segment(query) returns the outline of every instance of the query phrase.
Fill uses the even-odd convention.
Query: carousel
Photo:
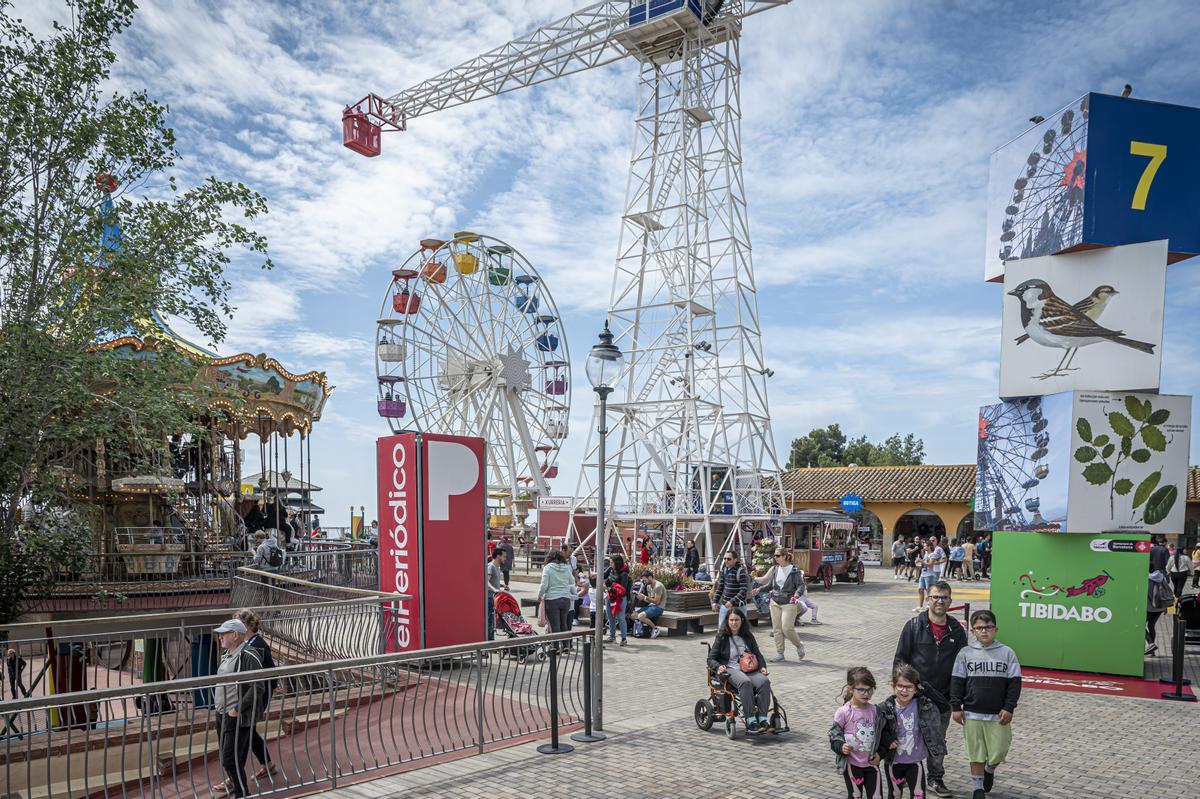
[[[213,565],[221,556],[244,552],[255,529],[284,528],[287,519],[286,490],[263,490],[247,504],[243,482],[243,463],[248,448],[258,445],[258,465],[290,478],[292,473],[311,484],[310,437],[332,390],[323,371],[293,372],[265,353],[223,356],[184,338],[164,319],[154,314],[132,325],[127,334],[96,344],[96,349],[136,360],[152,359],[169,347],[196,364],[192,382],[198,396],[206,398],[202,411],[187,431],[179,432],[150,454],[124,449],[118,444],[99,439],[81,444],[73,493],[83,506],[90,508],[98,576],[106,584],[192,576],[199,579],[224,569]],[[121,236],[110,197],[106,196],[102,208],[113,217],[103,235],[102,249],[120,249]],[[111,196],[116,183],[97,180],[99,190]]]

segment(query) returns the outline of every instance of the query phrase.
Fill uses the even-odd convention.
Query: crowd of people
[[[894,579],[902,579],[917,583],[918,602],[913,612],[924,610],[926,593],[935,582],[942,580],[974,581],[990,578],[992,549],[991,534],[983,534],[977,538],[969,536],[957,539],[951,544],[945,536],[931,535],[927,538],[916,536],[898,536],[892,545]]]

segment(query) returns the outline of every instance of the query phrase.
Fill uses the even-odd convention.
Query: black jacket
[[[689,570],[693,573],[699,570],[700,559],[698,549],[694,546],[690,548],[685,548],[685,553],[684,564],[685,570]]]
[[[709,651],[707,662],[710,669],[715,675],[719,666],[727,666],[729,658],[732,653],[731,648],[732,643],[729,635],[719,632]],[[766,662],[753,634],[748,631],[743,631],[741,635],[748,651],[755,655],[760,669],[766,666]]]
[[[276,664],[269,645],[257,631],[247,642],[247,646],[255,649],[258,653],[264,669],[275,668]],[[268,704],[277,684],[276,679],[268,679],[266,684],[262,700],[263,709]]]
[[[872,752],[879,755],[882,760],[890,762],[894,755],[891,745],[896,741],[896,719],[894,713],[894,706],[889,707],[886,702],[876,706],[875,740]],[[831,748],[836,755],[835,766],[838,771],[844,771],[849,757],[842,753],[842,746],[846,743],[844,729],[835,722],[831,726],[828,732]]]
[[[930,625],[928,611],[924,611],[907,622],[902,630],[894,658],[893,666],[906,662],[918,671],[922,685],[932,689],[929,695],[944,713],[950,707],[946,701],[950,693],[950,683],[955,660],[958,654],[968,643],[967,631],[955,617],[948,616],[948,629],[940,644],[935,641]]]
[[[913,701],[917,702],[918,720],[919,730],[926,749],[930,756],[944,756],[947,751],[945,740],[941,735],[940,726],[940,711],[933,699],[922,691],[917,693]],[[895,723],[895,739],[899,741],[899,723],[896,712],[894,695],[885,700],[881,706],[889,710]],[[896,750],[890,750],[887,760],[894,759]]]

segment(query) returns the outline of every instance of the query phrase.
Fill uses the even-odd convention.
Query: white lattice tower
[[[782,510],[782,494],[768,408],[741,162],[740,19],[736,2],[729,15],[713,26],[681,31],[673,38],[650,34],[651,46],[638,50],[635,28],[624,39],[640,62],[639,96],[629,180],[609,313],[609,324],[630,365],[608,406],[608,496],[612,498],[613,520],[667,524],[674,535],[686,526],[705,534],[706,554],[713,555],[713,522],[721,523],[731,535],[743,519],[766,518]],[[577,511],[589,507],[597,491],[597,418],[577,492]]]

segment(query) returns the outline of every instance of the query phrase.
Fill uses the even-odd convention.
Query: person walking
[[[700,564],[700,558],[698,550],[693,539],[689,539],[685,542],[684,559],[684,576],[694,578],[699,570]]]
[[[972,538],[967,538],[963,546],[963,561],[964,579],[971,580],[977,579],[974,563],[977,553],[976,546]]]
[[[607,590],[608,642],[613,643],[616,639],[616,632],[619,625],[621,635],[620,647],[627,646],[628,620],[626,610],[631,599],[631,581],[628,567],[622,554],[612,555],[611,566],[605,570],[604,581]]]
[[[270,669],[276,666],[270,646],[260,633],[260,618],[253,610],[241,609],[236,612],[234,617],[245,625],[248,631],[247,644],[258,652],[263,669]],[[270,757],[265,741],[259,733],[256,726],[251,726],[250,751],[261,766],[260,770],[254,775],[256,780],[272,779],[278,772]],[[259,709],[259,718],[265,719],[268,706],[277,684],[276,680],[270,678],[265,684],[261,705]]]
[[[911,665],[902,664],[893,669],[892,680],[893,695],[883,702],[883,706],[896,720],[897,747],[893,751],[893,759],[883,768],[888,787],[888,799],[894,799],[897,792],[902,798],[906,785],[911,799],[924,795],[927,789],[927,769],[926,760],[930,753],[945,757],[945,743],[941,738],[940,715],[937,707],[921,689],[919,674]]]
[[[1193,573],[1192,588],[1200,588],[1200,544],[1199,542],[1191,554],[1191,558],[1193,565]]]
[[[1149,554],[1149,571],[1147,592],[1146,655],[1153,655],[1157,650],[1157,623],[1159,619],[1175,599],[1166,571],[1168,567],[1170,556],[1168,549],[1162,545],[1160,537],[1152,537],[1152,544]]]
[[[967,646],[967,632],[959,621],[947,614],[953,594],[950,584],[939,580],[931,587],[928,597],[928,610],[910,619],[902,629],[894,657],[893,669],[905,663],[916,669],[929,698],[937,705],[940,716],[940,737],[944,745],[950,721],[951,710],[948,699],[954,663],[959,652]],[[944,785],[944,754],[935,755],[932,751],[928,757],[929,788],[932,793],[941,797],[951,797],[952,793]]]
[[[261,680],[249,680],[241,682],[216,685],[214,692],[214,709],[218,715],[219,760],[228,778],[222,783],[211,787],[214,797],[236,796],[243,797],[248,794],[245,765],[251,743],[251,730],[256,722],[264,688]],[[240,620],[231,619],[224,622],[214,630],[226,652],[218,668],[218,675],[231,675],[262,669],[262,663],[257,649],[248,645],[247,627]]]
[[[978,547],[981,565],[981,577],[985,579],[990,579],[990,574],[992,555],[992,548],[991,533],[982,536],[979,542]]]
[[[891,553],[893,561],[894,571],[894,579],[900,579],[905,567],[905,561],[906,543],[902,537],[897,537],[894,541],[891,547]]]
[[[505,553],[505,559],[500,565],[502,572],[504,585],[507,587],[510,583],[510,573],[515,563],[515,552],[509,535],[502,535],[501,542],[496,548]]]
[[[1167,574],[1171,582],[1174,595],[1177,600],[1181,598],[1188,579],[1194,573],[1195,565],[1189,556],[1183,552],[1183,546],[1172,546],[1167,565]]]
[[[798,602],[798,597],[803,591],[803,573],[793,566],[791,552],[778,546],[773,553],[773,566],[761,577],[752,578],[760,587],[754,589],[755,595],[765,590],[768,594],[773,638],[777,654],[771,660],[775,662],[785,661],[785,638],[794,645],[798,659],[804,659],[805,649],[796,630],[796,621],[802,607]]]
[[[745,605],[749,592],[751,580],[749,573],[741,563],[733,550],[728,550],[723,557],[723,566],[714,584],[712,609],[718,612],[718,626],[722,626],[728,613],[734,608],[740,608],[745,616]]]
[[[917,538],[906,540],[905,559],[905,575],[909,581],[916,581],[919,576],[919,563],[920,557],[923,551],[924,542]]]
[[[502,580],[502,567],[506,556],[504,551],[497,547],[492,552],[485,569],[486,617],[486,640],[490,641],[494,640],[495,626],[495,592],[507,589],[507,583]]]
[[[963,580],[962,569],[963,563],[965,556],[965,549],[960,540],[956,540],[949,550],[948,561],[948,567],[945,577]]]
[[[722,623],[708,655],[708,666],[715,674],[726,676],[730,687],[738,693],[749,732],[769,731],[772,697],[768,672],[760,649],[754,637],[743,608],[734,607],[730,609]]]
[[[927,592],[938,579],[938,574],[934,559],[932,542],[923,542],[921,553],[918,558],[920,572],[918,582],[918,605],[912,609],[913,613],[918,613],[925,609]]]
[[[865,799],[880,799],[882,783],[879,767],[880,763],[892,757],[892,751],[896,744],[896,719],[885,706],[872,704],[871,699],[876,688],[876,680],[868,668],[859,666],[847,670],[846,684],[842,696],[843,705],[835,712],[828,736],[831,747],[836,756],[835,765],[843,777],[847,792],[847,799]]]
[[[25,693],[22,674],[27,665],[25,659],[19,656],[15,648],[7,648],[5,660],[5,670],[8,684],[11,691],[11,696],[13,700],[24,698]],[[0,689],[0,699],[4,694]]]
[[[546,617],[551,633],[564,632],[570,629],[569,618],[576,594],[573,576],[562,550],[552,550],[543,569],[537,597],[544,603]]]

